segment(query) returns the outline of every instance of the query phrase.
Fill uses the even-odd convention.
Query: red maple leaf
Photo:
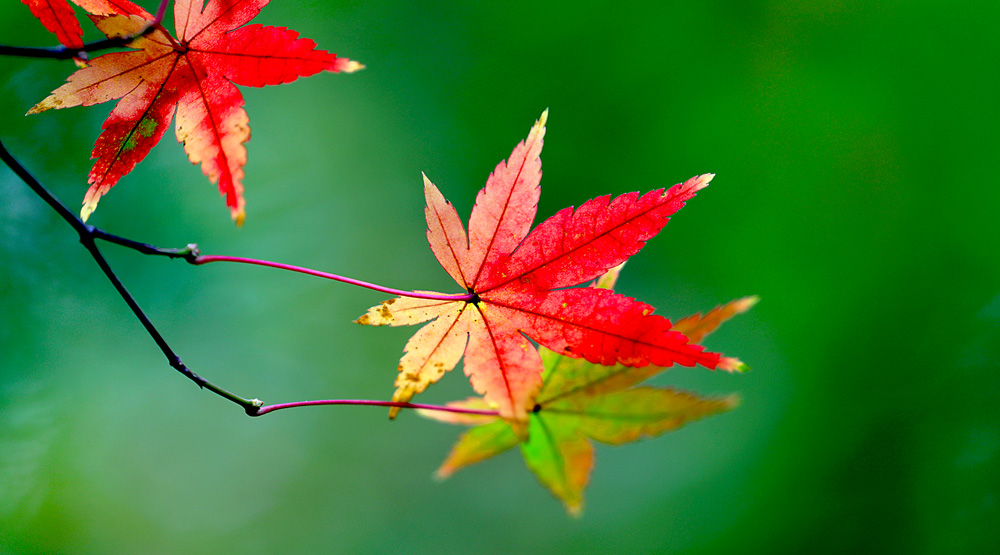
[[[69,50],[77,50],[83,47],[83,31],[72,8],[66,0],[21,0],[46,29],[56,35],[57,40]],[[86,10],[93,15],[108,15],[119,13],[142,15],[151,19],[148,13],[128,0],[71,0],[76,4]],[[84,57],[74,57],[75,63],[81,68],[87,66],[85,53],[80,55]]]
[[[100,198],[139,162],[164,135],[176,111],[176,134],[192,163],[200,164],[205,175],[219,187],[234,220],[241,225],[245,213],[242,181],[247,157],[244,143],[251,137],[243,97],[234,84],[257,87],[285,83],[323,71],[352,72],[364,66],[316,48],[312,40],[298,38],[298,33],[289,29],[256,24],[245,26],[269,0],[208,0],[177,0],[174,5],[175,37],[160,26],[127,45],[136,50],[100,56],[70,76],[65,84],[29,111],[28,115],[50,109],[95,104],[121,98],[106,120],[91,156],[97,160],[89,175],[89,186],[80,215],[85,219],[94,211]],[[85,8],[99,10],[91,19],[107,37],[127,36],[142,30],[154,18],[127,0],[75,0]]]
[[[69,49],[77,49],[83,46],[82,36],[83,32],[73,10],[65,0],[20,0],[29,8],[31,12],[42,24],[47,30],[55,34],[58,41]]]
[[[82,39],[83,31],[73,10],[66,0],[21,0],[48,31],[54,33],[59,42],[71,50],[81,48],[84,44]],[[71,0],[94,15],[129,14],[141,15],[151,18],[144,10],[127,0]]]
[[[474,388],[507,419],[525,423],[541,383],[542,361],[528,337],[558,353],[603,365],[622,364],[633,367],[683,365],[730,369],[734,359],[723,359],[690,342],[650,306],[604,288],[569,288],[594,279],[633,255],[668,222],[668,218],[711,181],[711,174],[694,177],[669,189],[596,198],[575,209],[565,208],[531,231],[540,192],[541,153],[547,115],[546,111],[506,162],[500,163],[479,193],[469,221],[468,236],[456,212],[425,175],[427,235],[433,253],[452,278],[472,295],[469,300],[435,300],[401,297],[371,308],[357,323],[373,325],[410,325],[432,320],[410,339],[400,363],[393,401],[407,401],[454,367],[464,354],[465,370]]]

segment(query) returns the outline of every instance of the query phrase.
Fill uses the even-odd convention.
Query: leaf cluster
[[[519,435],[509,421],[499,417],[421,410],[422,416],[444,422],[474,426],[461,436],[438,471],[438,476],[445,478],[464,467],[494,457],[519,445],[527,466],[553,495],[561,500],[570,514],[579,515],[583,506],[583,491],[588,483],[595,457],[591,440],[612,445],[620,445],[675,430],[689,422],[733,409],[739,404],[738,396],[704,397],[670,388],[661,388],[638,385],[666,369],[659,366],[631,367],[621,364],[606,366],[571,357],[540,347],[539,353],[544,365],[543,383],[529,417],[528,436]],[[746,297],[716,308],[704,315],[696,314],[678,321],[673,328],[699,342],[726,320],[751,308],[757,301],[757,297]],[[454,408],[479,409],[490,406],[482,397],[448,404]],[[620,271],[620,265],[602,277],[594,287],[611,289]]]
[[[237,226],[245,221],[244,174],[251,128],[238,85],[256,87],[285,83],[322,72],[354,72],[363,65],[323,50],[289,29],[250,23],[270,0],[174,0],[174,33],[160,25],[166,1],[155,16],[128,0],[72,0],[108,39],[121,40],[128,49],[86,60],[81,28],[67,0],[21,0],[66,48],[77,53],[78,70],[27,114],[117,100],[96,142],[80,219],[71,222],[100,265],[103,260],[94,243],[99,237],[150,254],[183,258],[195,264],[222,261],[250,263],[299,271],[401,295],[363,313],[356,323],[376,326],[423,325],[406,344],[398,369],[392,401],[312,401],[262,407],[261,401],[241,399],[186,370],[105,263],[101,266],[175,367],[200,384],[235,402],[255,417],[282,408],[320,404],[382,404],[391,406],[390,418],[433,384],[461,362],[473,388],[480,396],[421,413],[437,420],[474,426],[461,437],[438,472],[442,477],[519,445],[529,468],[571,513],[579,514],[594,459],[593,441],[617,445],[675,430],[686,423],[735,408],[737,397],[707,398],[669,388],[642,386],[643,381],[674,365],[738,371],[747,369],[740,360],[705,350],[701,341],[724,321],[750,308],[758,300],[751,296],[672,323],[647,304],[612,290],[622,265],[665,227],[671,217],[712,181],[714,174],[699,175],[670,187],[591,199],[577,208],[567,207],[533,228],[541,187],[541,157],[548,115],[547,109],[508,157],[497,165],[478,194],[466,226],[435,184],[424,175],[426,235],[435,258],[464,292],[457,294],[395,290],[321,272],[258,260],[200,255],[196,249],[161,249],[114,236],[84,224],[102,197],[147,155],[175,121],[175,134],[189,158],[219,190]]]

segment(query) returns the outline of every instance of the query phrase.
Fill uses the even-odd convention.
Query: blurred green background
[[[286,26],[369,68],[354,75],[322,75],[267,89],[243,89],[253,132],[245,181],[249,214],[242,230],[232,226],[222,200],[169,134],[101,203],[91,222],[114,233],[166,247],[198,242],[206,253],[256,257],[303,265],[405,289],[456,290],[425,244],[420,171],[425,171],[466,218],[478,189],[546,107],[551,108],[539,218],[598,195],[659,188],[707,171],[719,174],[627,267],[617,288],[674,318],[752,293],[763,301],[710,338],[707,346],[743,358],[754,370],[745,376],[678,368],[656,380],[709,394],[740,392],[742,407],[659,438],[620,448],[600,446],[582,519],[570,519],[512,452],[438,483],[430,477],[461,430],[405,413],[394,423],[377,407],[297,409],[253,420],[175,373],[65,225],[5,167],[0,177],[0,553],[685,553],[984,553],[1000,545],[1000,273],[997,185],[1000,5],[995,2],[708,1],[682,2],[335,2],[274,0],[254,22]],[[385,295],[300,275],[237,265],[193,267],[107,245],[103,250],[142,306],[190,368],[226,388],[270,403],[319,398],[389,398],[402,345],[414,329],[364,329],[350,322]],[[83,197],[90,149],[112,104],[22,116],[74,70],[70,62],[0,58],[0,139],[70,207]],[[50,45],[55,42],[17,1],[0,7],[3,44]],[[441,403],[469,394],[465,377],[455,371],[418,400]]]

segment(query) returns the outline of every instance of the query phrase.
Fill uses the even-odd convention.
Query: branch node
[[[251,399],[248,405],[244,406],[245,411],[247,415],[253,417],[260,416],[260,409],[264,404],[262,400],[255,398]]]
[[[196,243],[189,243],[186,247],[179,252],[184,260],[191,264],[195,264],[197,257],[201,255],[200,249]]]

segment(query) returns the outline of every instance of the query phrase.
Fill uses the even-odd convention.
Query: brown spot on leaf
[[[378,310],[381,316],[386,319],[392,319],[392,312],[388,307],[389,301],[387,301],[382,304]]]

